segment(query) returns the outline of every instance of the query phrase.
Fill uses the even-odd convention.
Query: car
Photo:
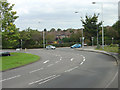
[[[55,46],[50,45],[46,46],[47,51],[48,49],[52,49],[55,50],[57,48]]]
[[[16,51],[20,51],[20,48],[16,48]]]
[[[10,52],[0,52],[0,56],[10,56],[11,55]]]
[[[72,48],[80,48],[81,46],[81,44],[75,44],[70,47]]]

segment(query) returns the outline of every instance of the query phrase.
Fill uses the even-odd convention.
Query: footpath
[[[119,53],[108,52],[100,50],[95,50],[96,47],[94,46],[95,47],[89,46],[88,46],[81,48],[77,48],[77,50],[84,51],[92,52],[101,53],[111,56],[114,58],[115,58],[115,59],[117,63],[118,66],[120,63],[120,58],[118,54]]]

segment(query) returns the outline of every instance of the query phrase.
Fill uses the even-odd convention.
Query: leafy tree
[[[118,33],[119,37],[118,36],[119,46],[119,54],[120,52],[120,20],[118,21],[112,26]]]
[[[87,40],[88,38],[88,42],[91,38],[92,37],[97,37],[97,29],[100,29],[100,27],[102,24],[102,22],[101,22],[97,24],[98,20],[99,13],[98,15],[94,14],[93,16],[87,16],[87,14],[84,21],[81,17],[81,19],[84,29],[84,35]]]
[[[58,32],[61,31],[62,31],[59,27],[57,30]]]
[[[28,48],[35,47],[39,47],[42,43],[42,33],[41,32],[37,30],[33,30],[29,28],[20,32],[20,37],[23,41],[23,48]]]
[[[50,31],[51,32],[55,32],[56,31],[53,27]]]
[[[15,48],[19,43],[18,38],[19,40],[19,27],[18,29],[14,23],[15,21],[18,17],[19,16],[15,16],[17,12],[16,11],[12,11],[12,9],[14,6],[14,4],[10,5],[10,3],[4,2],[3,1],[1,7],[0,5],[1,10],[1,14],[2,20],[1,19],[2,25],[1,24],[2,28],[1,26],[2,36],[2,44],[3,48]]]

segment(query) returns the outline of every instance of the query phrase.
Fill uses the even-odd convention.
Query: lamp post
[[[21,40],[21,51],[22,49],[22,38]]]
[[[112,45],[113,43],[114,37],[112,37]]]
[[[45,48],[45,38],[44,29],[43,32],[43,48]]]
[[[93,41],[94,37],[91,37],[92,41],[92,47],[93,45]]]
[[[84,46],[84,41],[83,32],[83,28],[81,29],[82,31],[82,49]],[[76,11],[77,12],[73,12],[76,14],[80,13]]]
[[[102,47],[104,50],[104,33],[103,20],[103,3],[101,3],[101,7],[102,19]],[[96,4],[96,2],[92,2],[92,4]]]

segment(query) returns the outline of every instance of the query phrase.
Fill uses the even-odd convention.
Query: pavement
[[[77,48],[77,50],[84,51],[93,52],[102,53],[108,55],[109,55],[115,58],[118,65],[119,65],[120,61],[120,57],[119,57],[118,53],[110,52],[108,52],[100,50],[95,50],[96,46],[91,47],[93,46],[86,46],[82,48]]]
[[[118,67],[114,58],[108,55],[102,53],[90,52],[68,48],[58,48],[55,50],[35,49],[27,49],[26,53],[31,53],[40,56],[41,58],[38,62],[28,65],[22,67],[7,71],[2,73],[2,80],[0,80],[1,83],[2,81],[2,87],[5,88],[118,88]],[[93,50],[93,48],[89,47],[88,48],[84,48],[84,50],[86,49]]]

